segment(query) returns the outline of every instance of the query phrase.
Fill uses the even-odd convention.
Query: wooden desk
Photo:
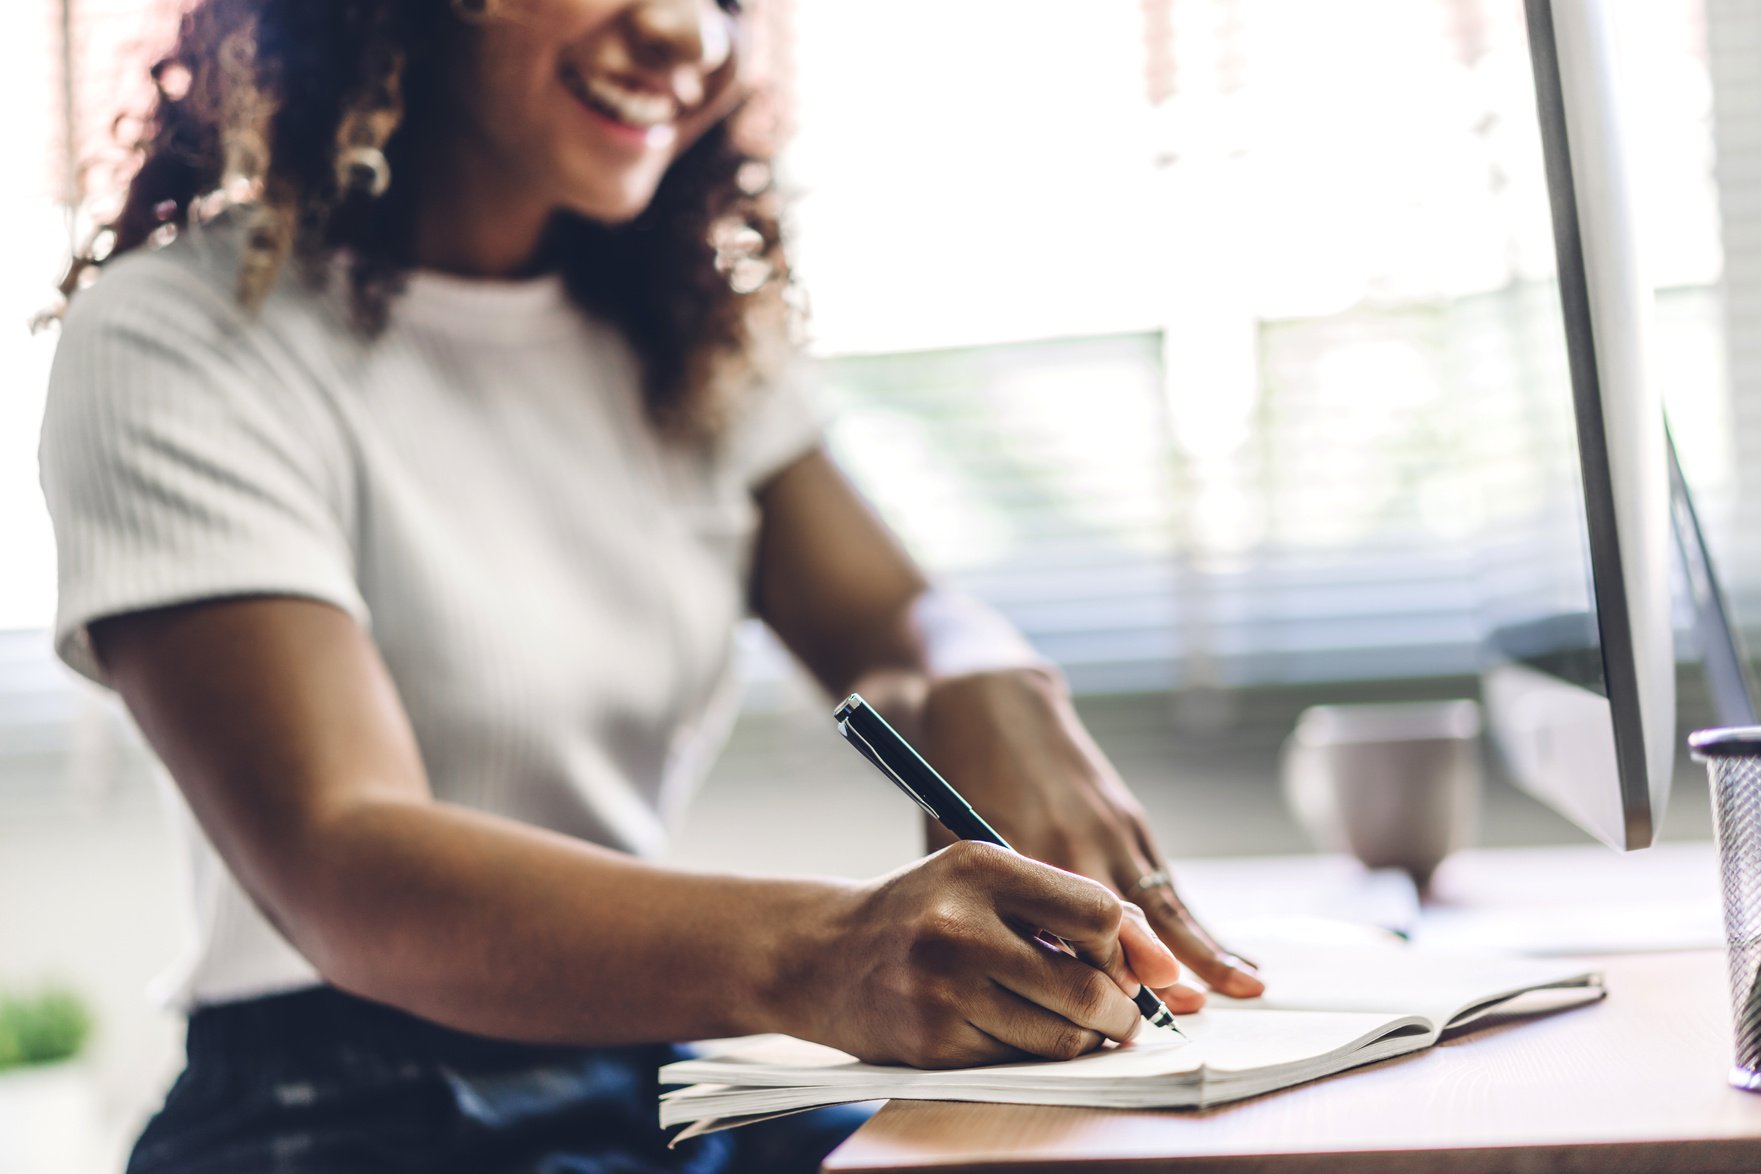
[[[826,1171],[1069,1171],[1077,1165],[1094,1170],[1254,1172],[1258,1174],[1570,1172],[1761,1172],[1761,1095],[1737,1092],[1725,1082],[1731,1051],[1727,988],[1722,952],[1694,951],[1604,958],[1610,993],[1604,1002],[1541,1016],[1493,1016],[1450,1036],[1435,1048],[1255,1099],[1199,1112],[1143,1112],[912,1102],[892,1102],[826,1161]]]

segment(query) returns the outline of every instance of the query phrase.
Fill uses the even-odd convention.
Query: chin
[[[578,185],[565,197],[564,204],[570,211],[586,219],[608,226],[624,225],[641,215],[652,203],[658,187],[658,178],[652,183],[640,182],[623,185],[607,185],[603,181],[590,185]]]
[[[629,224],[646,210],[649,202],[645,201],[639,204],[629,204],[607,209],[603,204],[577,205],[571,209],[578,215],[590,221],[609,227],[617,227]]]

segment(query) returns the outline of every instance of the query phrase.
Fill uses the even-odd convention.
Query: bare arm
[[[348,616],[324,604],[278,598],[230,601],[129,616],[96,625],[95,644],[114,682],[231,869],[274,923],[329,981],[457,1027],[511,1038],[610,1042],[678,1038],[773,1029],[779,982],[774,943],[750,939],[802,921],[802,906],[836,896],[836,884],[692,876],[499,817],[432,800],[411,730],[384,667],[366,635]],[[659,982],[669,986],[667,999],[646,996]],[[716,981],[681,982],[677,976],[709,976]]]
[[[103,621],[92,632],[102,663],[230,868],[280,931],[335,985],[457,1028],[511,1039],[583,1043],[650,1041],[779,1030],[830,1043],[867,1058],[934,1065],[1077,1052],[1136,1030],[1134,969],[1154,984],[1174,962],[1114,898],[1084,879],[994,853],[948,852],[871,884],[698,875],[652,866],[610,850],[433,799],[393,682],[367,636],[346,614],[323,604],[281,597],[197,604]],[[1054,928],[1085,944],[1095,970],[1035,947],[1023,928]]]
[[[759,612],[832,694],[860,690],[920,748],[1017,848],[1030,856],[1094,879],[1139,902],[1162,939],[1208,983],[1230,995],[1253,996],[1264,988],[1249,964],[1223,950],[1189,913],[1170,884],[1134,892],[1138,878],[1167,867],[1137,801],[1081,725],[1059,673],[1039,659],[1005,620],[973,601],[935,589],[823,451],[813,452],[781,472],[759,493],[763,517],[754,594]],[[1185,988],[1170,988],[1162,993],[1175,1011],[1196,1009],[1203,997]],[[931,844],[948,843],[946,831],[930,825]]]
[[[929,689],[933,682],[995,670],[1037,670],[1051,677],[1056,674],[1009,624],[971,599],[937,589],[823,451],[813,451],[782,472],[760,491],[762,518],[755,589],[757,611],[830,692],[841,695],[857,689],[914,737]]]

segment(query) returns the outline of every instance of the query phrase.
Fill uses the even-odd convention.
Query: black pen
[[[983,841],[1013,852],[1014,848],[977,813],[971,806],[861,695],[852,693],[834,711],[839,733],[920,807],[960,839]],[[1152,1026],[1169,1028],[1182,1035],[1170,1010],[1145,984],[1132,999]]]

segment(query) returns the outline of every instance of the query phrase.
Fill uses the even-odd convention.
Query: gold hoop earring
[[[345,152],[339,161],[338,170],[339,185],[345,192],[362,194],[373,200],[381,197],[390,186],[391,170],[383,151],[373,146],[356,146]]]
[[[370,92],[368,103],[345,113],[337,130],[335,163],[337,187],[343,198],[357,194],[377,200],[391,185],[392,174],[384,149],[397,127],[403,114],[402,89],[403,60],[399,54],[386,64],[378,85]]]

